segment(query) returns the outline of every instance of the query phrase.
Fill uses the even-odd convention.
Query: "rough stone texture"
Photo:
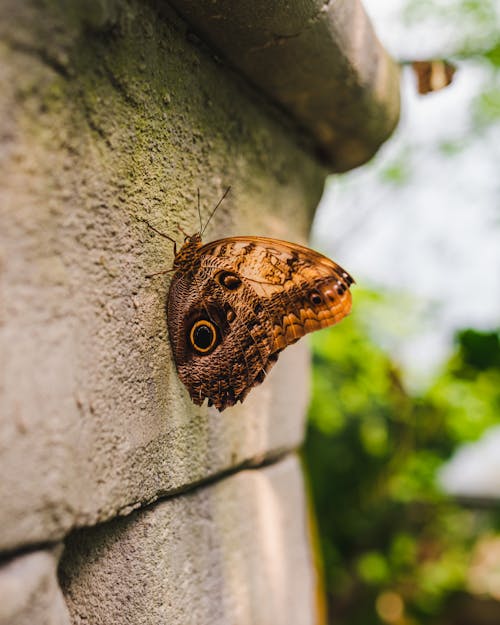
[[[302,480],[296,458],[278,459],[301,443],[307,398],[308,358],[305,340],[286,350],[264,384],[251,392],[244,404],[222,412],[193,406],[174,369],[167,337],[165,311],[169,276],[145,277],[172,266],[172,245],[146,227],[145,220],[179,240],[200,228],[196,206],[197,186],[201,189],[203,216],[207,216],[229,184],[233,190],[208,227],[206,239],[235,235],[268,235],[304,243],[327,171],[313,152],[318,141],[296,127],[297,111],[280,111],[269,97],[223,63],[168,4],[159,0],[4,0],[0,4],[0,492],[0,551],[8,551],[0,571],[0,618],[9,623],[68,623],[55,578],[57,553],[40,548],[70,535],[61,570],[72,623],[305,624],[314,622],[313,575],[309,555]],[[360,87],[361,69],[343,71],[358,58],[349,52],[350,4],[344,2],[344,13],[325,10],[338,32],[337,43],[345,48],[335,86],[346,97],[338,144],[345,147],[350,130],[344,112],[352,105],[352,120],[386,109],[388,127],[396,114],[386,103],[371,107],[377,78]],[[351,133],[353,142],[339,161],[363,151],[363,131],[372,147],[378,125]],[[390,66],[382,62],[365,67],[369,73]],[[317,15],[308,34],[316,41]],[[266,461],[277,464],[248,471]],[[353,90],[341,81],[353,79]]]
[[[383,49],[359,0],[307,0],[283,1],[253,0],[246,2],[235,2],[231,0],[212,0],[206,3],[195,0],[170,0],[203,40],[209,41],[225,60],[245,76],[316,139],[319,156],[335,171],[345,171],[366,162],[391,134],[398,120],[399,110],[399,68]]]
[[[325,172],[279,120],[237,77],[223,69],[204,48],[189,42],[184,23],[163,8],[161,15],[149,3],[116,3],[116,17],[99,18],[109,30],[96,30],[90,22],[93,4],[5,0],[0,5],[0,355],[0,501],[0,548],[9,549],[62,537],[70,527],[97,523],[247,462],[255,462],[301,443],[307,392],[307,350],[304,342],[287,350],[265,384],[252,392],[244,404],[223,413],[193,406],[173,367],[166,330],[165,305],[169,276],[148,280],[145,275],[172,266],[172,246],[145,226],[144,219],[181,240],[179,227],[190,233],[199,229],[196,201],[197,186],[201,189],[203,215],[207,215],[229,184],[234,187],[208,228],[207,239],[239,234],[261,234],[304,242],[314,207],[320,196]]]
[[[315,581],[308,546],[308,533],[300,467],[295,457],[288,458],[264,469],[244,471],[191,493],[157,503],[124,519],[117,519],[99,527],[78,531],[69,538],[61,566],[61,582],[73,623],[155,625],[159,623],[176,623],[187,625],[305,625],[315,623],[314,590]]]
[[[0,625],[69,625],[71,621],[64,599],[59,586],[56,571],[59,558],[62,548],[59,547],[51,550],[38,551],[16,557],[0,564]]]

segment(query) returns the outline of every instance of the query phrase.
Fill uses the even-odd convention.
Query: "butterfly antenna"
[[[145,277],[148,279],[150,279],[159,275],[165,275],[175,270],[175,268],[170,268],[166,270],[164,270],[146,275]]]
[[[203,227],[201,214],[200,203],[200,190],[198,186],[197,191],[197,205],[199,218],[200,228],[200,234],[201,232]]]
[[[168,235],[158,230],[153,226],[146,220],[143,220],[150,229],[164,238],[165,238],[175,244],[177,243],[175,239],[174,239]]]
[[[228,194],[231,188],[231,186],[229,186],[226,190],[221,198],[217,204],[212,211],[207,221],[200,234],[203,235],[207,227],[219,206],[220,206],[222,202]]]

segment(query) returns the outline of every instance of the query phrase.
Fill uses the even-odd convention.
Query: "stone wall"
[[[310,552],[303,481],[295,452],[302,440],[308,388],[308,355],[305,341],[287,349],[265,383],[252,391],[245,403],[223,412],[193,405],[176,375],[170,354],[164,314],[169,275],[148,279],[147,275],[172,266],[173,246],[146,227],[145,220],[174,238],[199,229],[196,199],[199,187],[205,218],[229,185],[233,188],[207,229],[206,240],[231,235],[267,235],[304,243],[327,170],[318,160],[313,141],[293,120],[192,33],[191,27],[165,2],[82,0],[4,0],[0,8],[0,501],[0,623],[164,623],[305,625],[316,622],[315,575]]]

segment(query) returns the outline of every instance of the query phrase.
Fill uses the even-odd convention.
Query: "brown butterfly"
[[[183,246],[175,255],[173,266],[174,273],[167,300],[167,324],[174,359],[180,379],[185,384],[194,403],[200,406],[207,397],[209,405],[214,405],[221,411],[244,399],[252,388],[261,383],[283,349],[308,333],[337,323],[350,312],[352,277],[336,263],[309,248],[279,240],[261,237],[229,237],[202,245],[202,232],[186,237]]]
[[[417,83],[418,93],[423,95],[440,90],[450,85],[457,69],[455,65],[448,61],[444,60],[434,60],[432,61],[412,61],[411,66],[417,78]]]

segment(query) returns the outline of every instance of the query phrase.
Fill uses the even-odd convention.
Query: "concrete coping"
[[[369,160],[380,146],[390,135],[397,124],[399,113],[399,68],[386,52],[377,37],[360,1],[291,0],[287,2],[212,0],[206,3],[195,0],[169,0],[198,36],[258,89],[267,98],[289,114],[312,142],[319,158],[331,171],[338,172],[349,170]]]

